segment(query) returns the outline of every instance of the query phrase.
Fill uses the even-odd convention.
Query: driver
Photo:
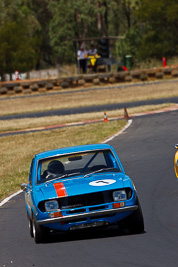
[[[55,160],[51,161],[48,165],[47,169],[44,173],[43,175],[45,179],[54,178],[58,176],[59,175],[64,174],[65,170],[64,165],[58,160]]]

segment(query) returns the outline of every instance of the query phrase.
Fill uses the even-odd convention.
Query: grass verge
[[[77,127],[64,128],[56,130],[13,136],[1,137],[1,147],[0,156],[1,160],[0,171],[0,200],[11,194],[19,189],[22,182],[27,182],[31,160],[35,154],[43,151],[62,147],[94,143],[99,143],[115,133],[125,126],[125,121],[120,121],[104,122]],[[177,83],[162,83],[152,85],[118,88],[114,89],[94,90],[86,92],[71,94],[43,96],[31,98],[20,98],[16,99],[10,98],[8,100],[2,99],[0,103],[0,111],[1,115],[36,111],[79,106],[93,105],[106,103],[123,102],[172,96],[178,95],[178,88]],[[96,119],[103,119],[103,112],[66,116],[59,116],[31,119],[25,119],[5,121],[1,121],[0,128],[0,132],[16,130],[27,128],[39,127],[58,124]],[[159,109],[170,106],[172,104],[163,104],[165,105],[147,106],[127,109],[129,114],[137,113]],[[117,110],[113,111],[107,111],[108,118],[112,117],[123,116],[123,110]]]
[[[57,148],[78,145],[96,143],[100,143],[120,130],[125,126],[126,122],[123,120],[119,120],[106,123],[102,122],[93,124],[76,127],[65,128],[57,130],[48,131],[37,133],[31,133],[23,135],[3,137],[1,139],[1,147],[0,156],[1,160],[0,173],[0,200],[15,192],[19,190],[21,183],[28,182],[28,176],[30,165],[32,159],[35,154],[40,152]]]
[[[0,133],[3,132],[20,130],[27,129],[42,127],[53,125],[57,125],[69,123],[86,121],[91,120],[102,120],[104,117],[104,111],[100,112],[87,113],[71,115],[59,116],[53,116],[38,118],[32,118],[34,119],[28,118],[22,119],[6,120],[2,120],[0,124]],[[157,110],[161,109],[175,105],[176,104],[166,103],[167,104],[154,105],[150,105],[137,107],[129,108],[127,110],[130,115],[132,114]],[[107,113],[108,119],[114,117],[119,117],[124,115],[124,111],[123,109],[119,109],[117,110],[107,111]]]
[[[154,99],[170,97],[178,96],[178,78],[174,83],[170,81],[152,84],[153,83],[140,83],[140,85],[135,86],[131,86],[128,84],[118,88],[107,88],[100,90],[94,90],[94,89],[87,91],[67,92],[69,93],[63,91],[63,94],[45,94],[27,98],[2,98],[0,102],[0,112],[1,116],[9,114],[19,114],[27,112],[32,112],[43,111],[68,108],[75,107],[81,107],[106,104],[117,103],[130,102],[142,100]]]

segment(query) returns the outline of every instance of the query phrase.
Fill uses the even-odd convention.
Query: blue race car
[[[32,161],[29,177],[29,183],[20,185],[25,194],[25,203],[29,223],[30,235],[34,238],[36,243],[44,242],[51,230],[68,231],[93,227],[108,226],[114,224],[123,225],[128,229],[130,233],[139,233],[144,231],[144,224],[143,217],[136,190],[131,180],[125,173],[117,154],[111,146],[106,144],[94,144],[92,145],[87,145],[64,148],[48,151],[35,155]]]

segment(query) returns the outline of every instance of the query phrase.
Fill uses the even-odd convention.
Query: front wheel
[[[124,220],[124,223],[127,228],[131,234],[136,234],[144,232],[144,221],[142,212],[140,204],[138,199],[137,197],[137,201],[136,204],[138,205],[138,209],[135,211],[129,216]]]
[[[44,242],[47,238],[48,234],[48,232],[46,228],[42,226],[37,224],[36,220],[33,215],[32,224],[33,236],[35,240],[36,243],[40,243]]]
[[[33,235],[33,229],[32,220],[31,220],[29,215],[28,214],[27,212],[27,216],[29,228],[30,235],[33,239],[34,236]]]

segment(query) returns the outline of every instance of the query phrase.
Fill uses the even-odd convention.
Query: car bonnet
[[[84,194],[109,190],[119,189],[124,187],[123,178],[124,180],[125,176],[123,173],[96,173],[98,174],[93,174],[86,177],[73,177],[69,179],[59,179],[46,184],[40,185],[40,189],[43,193],[44,199],[58,198],[77,195]]]

